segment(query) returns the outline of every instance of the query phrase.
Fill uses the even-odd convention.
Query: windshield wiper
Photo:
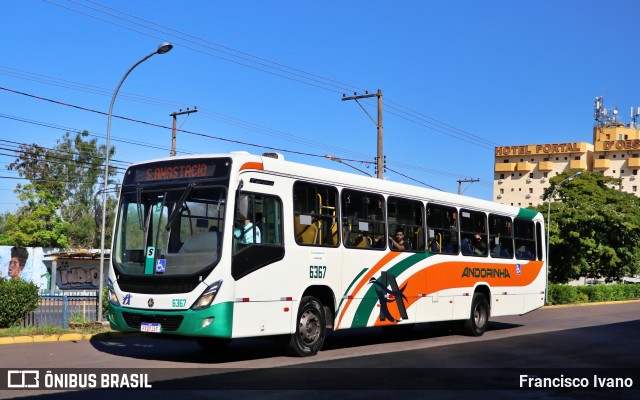
[[[183,203],[196,185],[195,183],[190,183],[185,189],[178,201],[175,204],[174,208],[167,221],[165,229],[169,231],[172,223],[179,214],[182,209],[182,205]]]
[[[137,207],[140,229],[144,231],[145,229],[144,223],[144,219],[142,213],[142,203],[141,205],[142,199],[142,187],[137,187],[136,191],[137,197]]]

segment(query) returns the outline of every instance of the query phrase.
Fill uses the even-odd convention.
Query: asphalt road
[[[427,398],[459,398],[467,395],[476,398],[562,399],[567,398],[640,398],[640,302],[611,304],[544,308],[523,316],[494,318],[484,336],[477,338],[465,337],[424,324],[405,334],[391,335],[379,329],[339,331],[330,334],[321,352],[312,358],[293,358],[284,356],[278,341],[267,339],[244,339],[235,341],[222,353],[207,353],[192,341],[172,340],[149,336],[113,339],[95,338],[90,341],[0,345],[1,368],[40,370],[43,376],[47,369],[60,376],[71,374],[116,375],[121,381],[126,374],[131,380],[144,373],[152,388],[124,391],[104,390],[61,392],[25,390],[0,390],[0,398],[26,397],[77,399],[149,398],[160,399],[191,398],[239,398],[304,399],[392,397]],[[0,372],[0,384],[6,385],[6,371]]]

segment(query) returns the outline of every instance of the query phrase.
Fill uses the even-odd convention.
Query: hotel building
[[[640,109],[631,111],[632,122],[626,125],[617,121],[617,109],[611,113],[603,107],[602,97],[597,97],[595,103],[595,125],[593,129],[593,143],[579,142],[501,146],[495,148],[494,177],[494,202],[522,207],[535,206],[544,202],[543,197],[544,190],[549,186],[549,179],[564,172],[584,170],[603,173],[604,175],[622,179],[618,190],[640,195],[638,173],[640,166],[640,126],[636,123]]]

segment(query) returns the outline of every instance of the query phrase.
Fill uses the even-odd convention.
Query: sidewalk
[[[113,338],[134,337],[140,334],[136,332],[122,333],[124,332],[102,332],[100,333],[69,333],[45,335],[16,336],[10,337],[0,337],[0,345],[9,344],[35,343],[48,342],[72,341],[89,340],[95,337],[96,338],[106,339]]]

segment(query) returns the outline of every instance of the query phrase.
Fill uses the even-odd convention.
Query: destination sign
[[[181,180],[196,180],[208,178],[221,178],[228,177],[231,161],[228,159],[188,159],[186,160],[174,160],[158,162],[131,167],[127,172],[125,177],[124,184],[145,183]]]
[[[198,163],[196,164],[184,164],[173,166],[159,166],[148,168],[144,171],[144,178],[137,180],[152,181],[172,179],[193,178],[211,176],[213,176],[212,170],[210,174],[207,173],[208,167],[214,168],[216,166],[209,166],[204,163]]]

